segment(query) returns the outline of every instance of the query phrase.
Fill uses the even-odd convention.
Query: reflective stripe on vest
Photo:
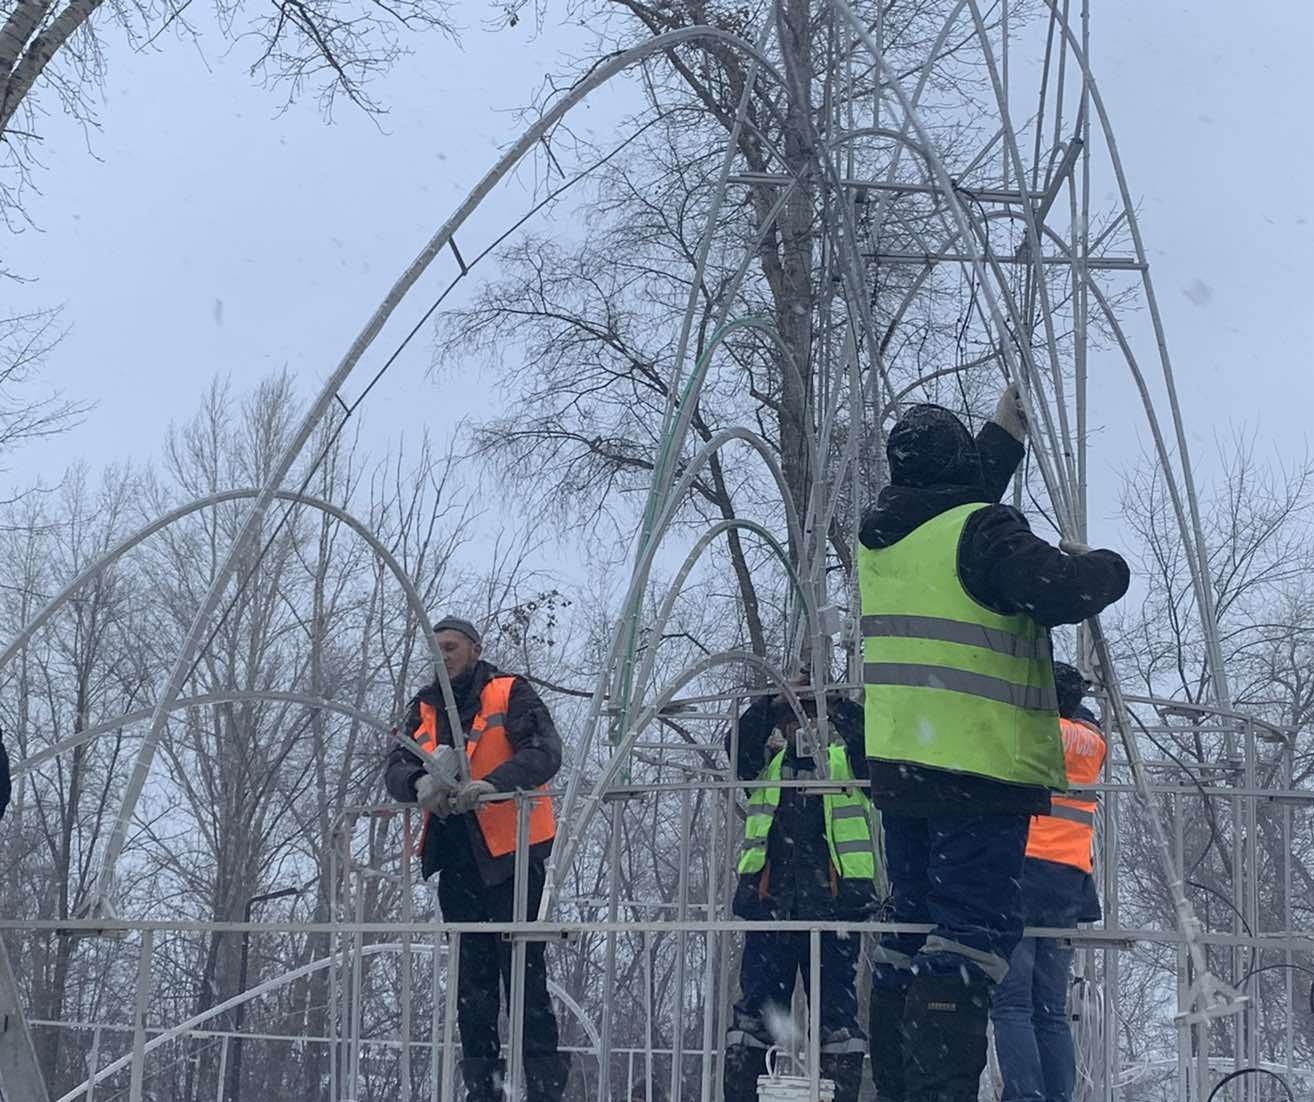
[[[1050,815],[1032,817],[1026,853],[1028,857],[1069,865],[1090,873],[1093,869],[1092,857],[1096,802],[1087,792],[1070,793],[1053,797]],[[1099,780],[1106,752],[1106,744],[1102,735],[1091,726],[1080,721],[1062,719],[1061,728],[1069,784],[1079,790]]]
[[[469,758],[471,779],[482,779],[514,755],[505,727],[505,721],[515,677],[497,676],[489,680],[482,690],[479,709],[465,738],[465,748]],[[502,800],[480,805],[474,813],[491,857],[502,857],[515,851],[517,840],[517,800]],[[531,845],[552,840],[555,836],[555,820],[550,796],[538,796],[527,802],[529,841]],[[432,703],[420,700],[420,724],[413,737],[431,753],[438,746],[438,710]],[[419,852],[423,852],[430,817],[426,812],[424,829],[419,840]]]
[[[861,789],[846,789],[836,793],[823,794],[823,813],[827,843],[834,869],[844,878],[874,881],[876,877],[875,856],[870,817],[870,800]],[[779,785],[755,789],[749,801],[744,844],[738,867],[740,875],[753,875],[765,868],[768,839],[781,796]],[[845,748],[837,743],[828,749],[831,780],[839,782],[854,780]],[[780,782],[786,751],[780,750],[759,777],[764,781]]]
[[[986,504],[974,503],[946,511],[887,548],[859,550],[859,576],[861,589],[867,755],[871,758],[922,765],[1019,784],[1063,790],[1066,784],[1048,631],[1026,615],[1002,615],[980,605],[964,588],[958,575],[958,549],[966,521]]]

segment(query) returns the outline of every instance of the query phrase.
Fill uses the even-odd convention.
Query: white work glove
[[[1018,386],[1014,383],[1009,385],[1000,397],[991,420],[1019,442],[1025,442],[1029,427],[1026,413],[1023,406]]]
[[[453,789],[426,772],[416,783],[417,804],[439,819],[445,818],[452,813],[452,805]]]
[[[497,791],[494,785],[486,780],[472,780],[464,783],[456,790],[451,800],[451,808],[454,813],[461,814],[475,810],[481,798]]]
[[[1069,555],[1074,556],[1079,556],[1091,553],[1094,549],[1088,545],[1072,539],[1061,539],[1058,545],[1060,550]]]

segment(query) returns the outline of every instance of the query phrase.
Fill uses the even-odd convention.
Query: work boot
[[[546,1056],[527,1056],[524,1062],[524,1078],[527,1102],[561,1102],[569,1076],[569,1057],[563,1053]]]
[[[460,1061],[460,1069],[466,1090],[466,1102],[503,1102],[503,1082],[505,1074],[505,1064],[503,1060],[493,1059],[466,1058]]]
[[[757,1102],[757,1078],[766,1073],[766,1048],[743,1044],[729,1044],[726,1049],[724,1065],[724,1102]]]
[[[869,1047],[877,1102],[905,1102],[903,1029],[906,995],[905,989],[872,986],[870,1002],[870,1016],[868,1026],[870,1036]]]
[[[976,1102],[980,1077],[986,1063],[989,984],[983,977],[973,976],[965,982],[962,973],[944,975],[916,975],[907,991],[903,1027],[905,1102]]]
[[[820,1078],[831,1080],[834,1084],[834,1102],[857,1102],[861,1091],[864,1057],[865,1053],[860,1049],[849,1052],[827,1052],[823,1050],[820,1056]]]

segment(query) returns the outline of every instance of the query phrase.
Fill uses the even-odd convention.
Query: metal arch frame
[[[336,962],[335,956],[328,956],[307,963],[253,986],[158,1034],[142,1047],[141,1056],[149,1055],[152,1051],[184,1036],[201,1025],[241,1005],[283,988],[298,980],[333,967]],[[130,1052],[102,1068],[94,1070],[90,1077],[60,1097],[56,1102],[71,1102],[87,1093],[104,1079],[130,1066],[136,1057]],[[435,943],[422,941],[409,943],[371,943],[360,950],[362,956],[410,953],[435,954]],[[549,978],[549,991],[575,1016],[597,1048],[601,1042],[595,1026],[576,1001]]]
[[[217,704],[253,701],[265,701],[294,703],[335,712],[388,734],[391,730],[390,725],[367,713],[350,705],[308,694],[271,690],[232,690],[176,699],[170,711]],[[103,735],[143,721],[153,715],[153,707],[138,710],[87,728],[16,763],[12,771],[15,778],[37,768],[58,755],[95,740]]]
[[[1005,286],[1000,278],[1001,274],[997,261],[989,256],[987,250],[985,254],[975,248],[972,231],[979,231],[980,228],[975,217],[958,202],[958,198],[951,188],[947,190],[942,189],[944,195],[948,197],[949,213],[959,220],[959,238],[964,241],[966,247],[971,248],[973,252],[972,263],[977,269],[979,275],[987,266],[991,270],[996,279],[1000,281],[1000,287]],[[1169,379],[1170,395],[1172,397],[1175,425],[1180,438],[1184,430],[1176,402],[1175,387],[1171,380],[1171,371],[1167,359],[1167,353],[1164,345],[1161,325],[1148,276],[1148,267],[1143,264],[1141,269],[1144,283],[1150,295],[1151,308],[1155,318],[1156,335],[1159,339],[1164,367]],[[1137,246],[1143,261],[1143,250],[1140,245],[1139,234],[1136,224],[1134,212],[1130,206],[1120,162],[1118,158],[1111,133],[1107,131],[1107,118],[1103,115],[1102,105],[1097,102],[1097,109],[1106,128],[1106,135],[1115,164],[1124,198],[1125,213],[1133,227],[1133,233],[1137,241]],[[1188,553],[1196,552],[1192,559],[1193,568],[1193,578],[1199,586],[1204,579],[1205,590],[1209,589],[1206,572],[1208,564],[1203,543],[1196,544],[1183,529],[1183,537],[1189,548]],[[1183,441],[1182,459],[1186,473],[1187,487],[1197,536],[1199,533],[1198,501],[1195,494],[1189,462],[1184,447]],[[1097,301],[1107,314],[1111,316],[1108,302],[1101,299],[1099,289],[1089,277],[1089,271],[1084,269],[1080,258],[1072,256],[1074,274],[1080,266],[1085,274],[1081,284],[1095,290]],[[637,737],[638,732],[644,726],[652,721],[662,706],[659,702],[642,711],[638,717],[639,723],[627,736],[630,741]],[[1027,225],[1028,231],[1028,241],[1039,235],[1046,235],[1051,232],[1042,223],[1037,227],[1033,209],[1028,208],[1022,219]],[[746,660],[752,656],[735,655],[731,654],[715,656],[691,670],[686,672],[691,680],[702,669],[709,668],[709,664],[717,664],[723,661]],[[1042,469],[1042,473],[1050,474],[1046,481],[1050,483],[1051,496],[1057,495],[1055,502],[1056,507],[1068,488],[1067,482],[1053,474]],[[1054,11],[1056,18],[1062,25],[1064,35],[1071,39],[1074,35],[1066,16],[1059,12],[1057,4],[1049,0],[1050,6]],[[1056,435],[1052,424],[1049,420],[1049,410],[1047,405],[1042,404],[1038,407],[1032,402],[1033,419],[1037,407],[1044,416],[1052,446]],[[1095,88],[1083,55],[1081,59],[1085,81],[1083,92],[1091,91],[1098,100],[1098,92]],[[990,301],[992,297],[988,289],[985,296],[994,316],[995,327],[997,331],[1003,332],[1000,322],[999,304]],[[942,39],[961,13],[966,0],[962,0],[955,9],[953,14],[942,29],[941,35]],[[1147,410],[1152,412],[1152,403],[1143,379],[1137,381],[1141,388],[1143,402],[1146,404]],[[905,135],[909,126],[915,124],[915,111],[905,108],[904,131]],[[1036,370],[1029,351],[1019,356],[1023,365]],[[1165,473],[1171,486],[1175,489],[1174,472],[1170,465],[1164,464]],[[942,163],[931,166],[931,175],[936,176],[938,171],[939,175],[948,175]],[[1015,313],[1012,309],[1013,304],[1009,295],[1006,290],[1001,297],[1011,314]],[[1133,370],[1136,370],[1134,361],[1130,356],[1130,349],[1125,347],[1126,338],[1118,326],[1119,340],[1124,343],[1124,347],[1129,356],[1129,362],[1133,362]],[[979,10],[974,1],[972,4],[973,14],[979,28],[981,23]],[[934,57],[923,71],[922,80],[923,84],[929,75],[929,66],[934,65]],[[1013,136],[1009,131],[1007,124],[1000,134],[1008,140],[1013,140]],[[851,16],[851,12],[841,0],[840,4],[834,5]],[[988,49],[989,45],[988,36],[983,33],[981,35],[983,46]],[[1040,294],[1044,295],[1045,280],[1038,279]],[[1019,159],[1019,152],[1016,148],[1016,142],[1013,142],[1014,147],[1012,151],[1015,161]],[[1225,676],[1224,672],[1220,665],[1214,662],[1217,667],[1217,675],[1221,678]],[[1179,525],[1185,526],[1185,522],[1179,507],[1178,517]],[[1000,85],[996,76],[994,82],[997,97],[1000,93]],[[853,268],[852,257],[847,257],[846,262],[851,273]],[[1050,309],[1044,309],[1046,324],[1050,322]],[[1001,351],[1000,356],[1006,363],[1009,358],[1007,352]],[[981,281],[982,287],[989,288],[989,281],[982,277]],[[1064,451],[1060,448],[1054,448],[1055,456],[1061,456]],[[1000,109],[1006,112],[1006,101],[1000,100]],[[599,693],[605,692],[605,687],[600,678]],[[232,554],[236,554],[239,542],[235,540]],[[1036,264],[1038,277],[1039,271],[1038,246],[1036,250],[1037,256]],[[1025,173],[1019,182],[1020,186],[1025,187]],[[1035,377],[1039,390],[1039,381],[1042,377],[1038,372]],[[1066,413],[1066,407],[1061,404],[1060,409],[1061,413]],[[1038,127],[1042,126],[1045,120],[1041,119],[1037,122]],[[609,771],[615,764],[615,757],[609,765]],[[598,717],[596,712],[592,718],[595,725]],[[873,384],[877,381],[875,371],[872,378]],[[878,67],[882,62],[878,56],[876,60]],[[1003,341],[1004,348],[1008,348],[1008,341]],[[790,691],[786,685],[785,690],[787,697]],[[614,778],[614,770],[607,775]],[[252,509],[252,517],[256,514],[257,510]],[[1202,612],[1206,612],[1206,609],[1202,603]],[[833,414],[828,412],[828,421]],[[1184,932],[1189,938],[1189,929]],[[717,36],[721,37],[734,38],[734,36]],[[891,81],[891,84],[897,86],[897,82]],[[1128,730],[1124,724],[1124,734]],[[683,357],[681,357],[681,368],[683,364]],[[1025,166],[1018,166],[1020,171]],[[650,557],[648,565],[652,566]],[[809,508],[809,516],[813,515]],[[1201,619],[1211,619],[1207,616]],[[645,683],[640,678],[640,684]],[[846,272],[846,279],[850,278]],[[368,339],[364,346],[368,346]],[[910,141],[909,148],[913,147]],[[661,541],[657,539],[654,544]],[[668,498],[668,503],[673,500]],[[1161,448],[1161,452],[1167,448]],[[365,351],[362,346],[361,352]],[[753,85],[751,80],[749,86]],[[1014,353],[1018,350],[1012,349]],[[1069,506],[1069,511],[1073,511]]]
[[[1238,1009],[1242,1000],[1210,974],[1199,939],[1200,927],[1180,877],[1175,874],[1167,835],[1155,811],[1147,800],[1145,805],[1175,903],[1179,923],[1199,980],[1189,996],[1191,1006],[1182,1012],[1193,1022]],[[1030,377],[1020,370],[1022,364],[1034,371],[1029,348],[1015,348],[1007,338],[998,301],[986,277],[986,262],[975,246],[970,230],[972,223],[962,205],[947,168],[936,155],[928,160],[953,216],[997,330],[1001,334],[1000,353],[1022,385],[1023,400],[1034,419],[1035,404],[1030,400]],[[867,28],[845,0],[830,0],[832,8],[847,20],[855,36],[869,52],[924,148],[934,149],[918,114]],[[1089,624],[1090,635],[1103,665],[1111,699],[1139,788],[1146,791],[1145,779],[1116,682],[1111,655],[1096,617]],[[1065,506],[1065,531],[1079,531],[1067,488],[1044,461],[1038,462],[1055,508]],[[993,58],[975,0],[964,0],[972,9],[978,38],[986,55],[999,108],[1004,109]],[[1028,236],[1034,257],[1039,257],[1040,239],[1035,227],[1034,208],[1026,205]],[[1016,143],[1005,124],[1004,141],[1011,143],[1021,182],[1027,178],[1017,156]],[[1198,569],[1192,572],[1199,591],[1208,590],[1208,582]],[[1036,280],[1042,295],[1042,311],[1048,321],[1049,314],[1043,279]],[[1085,78],[1090,80],[1089,68],[1083,65]]]
[[[167,693],[147,711],[152,724],[140,747],[131,780],[123,797],[97,881],[96,891],[88,903],[89,913],[104,913],[111,905],[110,892],[118,859],[126,839],[128,828],[145,785],[147,774],[168,716],[176,709],[178,691]],[[81,586],[110,567],[123,556],[161,530],[199,510],[233,500],[260,499],[266,492],[245,489],[219,492],[181,506],[129,536],[67,584],[20,633],[0,657],[0,668]],[[270,500],[285,500],[329,515],[360,536],[394,575],[418,619],[444,686],[449,715],[455,715],[455,706],[428,614],[412,581],[391,552],[368,527],[343,508],[312,495],[275,488],[266,493]],[[180,689],[186,670],[177,677]],[[101,726],[111,730],[122,722]],[[458,721],[451,726],[459,733]]]
[[[652,703],[642,710],[617,744],[601,775],[587,796],[585,807],[578,817],[562,815],[562,821],[570,824],[572,829],[565,837],[564,844],[556,845],[549,863],[548,883],[558,888],[571,864],[575,850],[604,799],[629,750],[642,732],[675,697],[681,688],[708,670],[721,665],[740,663],[757,668],[779,687],[781,694],[797,714],[802,715],[801,703],[787,676],[775,665],[755,654],[745,651],[725,651],[709,656],[686,668],[657,695]],[[542,915],[549,913],[549,896],[545,890]],[[578,790],[578,772],[572,779],[567,791]]]
[[[179,695],[202,640],[202,635],[236,569],[239,558],[256,534],[285,477],[332,403],[333,398],[411,288],[491,190],[565,115],[595,90],[632,65],[688,40],[709,39],[720,41],[750,57],[768,73],[774,72],[768,61],[740,37],[712,27],[692,27],[661,35],[612,57],[588,75],[531,125],[480,181],[399,277],[326,381],[256,495],[239,532],[231,542],[184,639],[179,655],[161,693],[126,789],[125,804],[134,806],[142,791],[173,700]],[[126,839],[127,823],[121,816],[109,839],[96,896],[97,905],[103,907],[111,893],[114,869]],[[437,662],[437,671],[449,711],[455,712],[443,662]]]
[[[1084,47],[1054,0],[1045,0],[1082,72],[1083,87],[1088,94],[1100,121],[1100,128],[1118,186],[1119,194],[1137,258],[1141,263],[1142,281],[1157,346],[1181,461],[1181,473],[1185,483],[1195,541],[1183,538],[1189,554],[1194,554],[1192,575],[1197,581],[1202,620],[1208,643],[1220,703],[1226,706],[1231,700],[1217,635],[1217,617],[1210,586],[1201,582],[1210,578],[1209,567],[1189,447],[1164,326],[1155,291],[1149,275],[1149,262],[1118,145],[1104,101]]]
[[[582,761],[591,753],[600,723],[604,698],[627,641],[624,629],[630,619],[637,619],[637,611],[656,553],[682,499],[702,468],[721,447],[733,440],[744,442],[759,454],[779,488],[791,533],[799,530],[780,467],[764,440],[747,429],[733,428],[720,431],[699,451],[669,494],[652,530],[652,536],[640,554],[631,577],[630,587],[622,607],[622,629],[615,634],[611,650],[592,697],[579,752]],[[576,770],[568,781],[560,819],[566,839],[565,848],[558,844],[549,863],[549,876],[543,899],[541,914],[548,914],[551,902],[570,862],[559,858],[561,852],[573,854],[576,842],[587,830],[597,809],[597,800],[590,801],[578,822],[575,813],[582,771]],[[606,773],[609,778],[615,776],[634,737],[622,731],[622,738],[613,749]],[[782,683],[788,679],[770,666],[770,676]]]

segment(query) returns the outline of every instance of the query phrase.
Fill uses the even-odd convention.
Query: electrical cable
[[[1277,962],[1272,964],[1254,967],[1245,973],[1238,982],[1238,986],[1244,984],[1252,977],[1263,972],[1277,970],[1287,970],[1300,972],[1310,977],[1314,977],[1314,968],[1294,963],[1282,962]],[[1314,1016],[1314,978],[1311,982],[1308,995],[1308,1009],[1310,1014]]]
[[[589,165],[557,188],[550,191],[507,229],[467,263],[452,242],[452,248],[460,269],[386,359],[350,406],[339,401],[343,413],[324,447],[309,468],[298,490],[298,494],[305,494],[318,469],[331,453],[347,423],[375,387],[454,290],[472,270],[544,208],[616,157],[650,128],[667,117],[659,114],[640,127],[604,156]],[[243,593],[288,522],[300,507],[291,503],[284,511],[274,529],[237,585],[232,596],[197,654],[186,680],[194,677],[204,658],[240,600]]]
[[[1262,1067],[1251,1066],[1238,1069],[1221,1078],[1214,1086],[1206,1098],[1206,1102],[1212,1102],[1220,1090],[1227,1084],[1246,1075],[1267,1075],[1277,1080],[1285,1092],[1289,1102],[1296,1102],[1295,1095],[1290,1085],[1285,1078],[1276,1072]]]

